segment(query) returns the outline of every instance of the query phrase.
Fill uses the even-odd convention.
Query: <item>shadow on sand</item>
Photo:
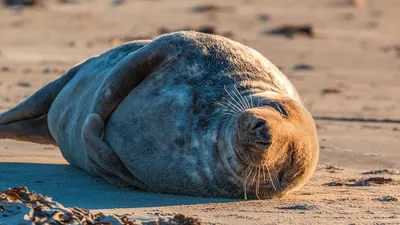
[[[67,165],[49,164],[19,163],[0,163],[0,191],[15,187],[26,186],[31,191],[49,196],[66,207],[70,207],[75,206],[88,209],[130,208],[168,206],[207,203],[221,203],[239,201],[238,199],[229,199],[207,198],[159,194],[133,190],[123,189],[112,185],[102,180],[93,177],[85,172]]]

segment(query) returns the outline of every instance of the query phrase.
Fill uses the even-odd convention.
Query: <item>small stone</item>
[[[331,187],[336,186],[344,186],[345,184],[345,183],[337,181],[333,181],[335,182],[331,182],[323,184],[323,186],[333,186]]]
[[[382,202],[397,202],[398,200],[396,197],[392,196],[383,196],[385,197],[377,198],[375,199]]]
[[[311,65],[307,64],[298,64],[294,66],[293,69],[293,70],[300,71],[308,70],[312,70],[315,68]]]
[[[228,11],[232,9],[231,7],[227,7],[219,6],[211,4],[204,4],[206,5],[201,5],[193,7],[192,11],[198,13],[209,13],[213,12]]]
[[[46,68],[44,69],[43,69],[42,73],[45,73],[46,74],[51,72],[50,68]]]
[[[330,165],[324,168],[327,170],[332,170],[343,171],[344,169],[338,166]]]
[[[203,5],[194,7],[193,10],[195,12],[201,13],[208,12],[214,12],[219,10],[219,7],[215,5],[207,4],[208,5]]]
[[[291,210],[311,210],[315,208],[314,206],[304,205],[296,205],[294,206],[282,207],[278,207],[278,209]]]
[[[325,88],[321,90],[321,94],[323,95],[332,94],[338,94],[342,92],[338,89],[336,88]]]
[[[31,85],[29,82],[25,81],[19,81],[17,84],[18,86],[23,87],[30,87]]]
[[[125,0],[112,0],[111,4],[114,6],[116,6],[121,5],[125,3]]]
[[[271,19],[270,15],[266,14],[261,14],[257,15],[259,21],[264,22],[269,21]]]
[[[72,48],[73,47],[77,46],[76,45],[76,42],[74,41],[69,41],[68,43],[67,41],[67,46]]]
[[[38,4],[38,0],[4,0],[4,4],[7,6],[20,6],[18,5],[27,6],[33,6]]]
[[[10,71],[10,67],[6,66],[2,66],[1,69],[2,72],[9,72]]]
[[[294,25],[290,24],[286,24],[270,30],[265,31],[265,34],[281,36],[291,39],[295,38],[297,36],[305,36],[311,38],[315,37],[314,29],[312,25],[308,24]]]
[[[362,174],[366,174],[364,175],[373,174],[385,174],[396,175],[400,175],[400,171],[396,170],[382,169],[384,170],[376,170],[365,172],[360,173]]]
[[[350,186],[365,186],[378,185],[389,184],[393,183],[393,180],[391,178],[377,177],[370,177],[372,178],[367,178],[369,179],[359,181],[353,184],[348,185]]]

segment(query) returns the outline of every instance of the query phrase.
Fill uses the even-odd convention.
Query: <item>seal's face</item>
[[[268,97],[265,101],[266,103],[259,107],[248,109],[240,113],[236,121],[232,138],[232,143],[239,160],[240,167],[239,172],[244,180],[246,194],[259,198],[268,198],[281,197],[299,188],[309,180],[317,164],[319,149],[317,135],[315,125],[311,116],[307,110],[299,103],[289,97],[281,96]]]

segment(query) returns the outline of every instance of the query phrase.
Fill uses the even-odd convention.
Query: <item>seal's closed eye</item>
[[[283,107],[281,103],[277,102],[270,102],[269,105],[271,107],[281,114],[282,116],[286,118],[287,116],[288,118],[288,113],[286,109]]]

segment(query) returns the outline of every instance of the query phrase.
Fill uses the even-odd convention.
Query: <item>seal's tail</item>
[[[63,88],[73,77],[79,69],[82,64],[81,64],[69,70],[65,75],[50,83],[16,106],[5,112],[0,114],[0,139],[13,139],[23,141],[28,141],[41,144],[57,144],[50,133],[47,122],[47,115],[52,103]]]

